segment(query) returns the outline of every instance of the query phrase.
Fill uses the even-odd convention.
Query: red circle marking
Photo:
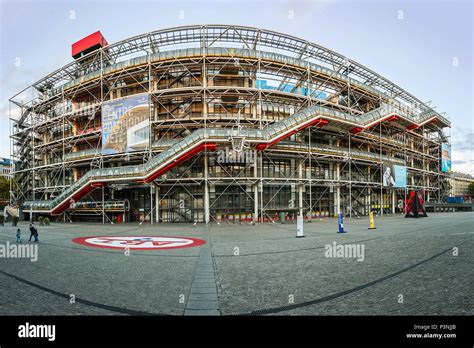
[[[207,243],[204,240],[195,238],[172,236],[90,236],[86,237],[78,237],[71,240],[75,243],[92,247],[116,249],[124,249],[128,247],[131,250],[162,250],[194,247]]]

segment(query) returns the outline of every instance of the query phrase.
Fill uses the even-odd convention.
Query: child
[[[18,227],[16,234],[16,242],[22,243],[21,236],[21,231]]]

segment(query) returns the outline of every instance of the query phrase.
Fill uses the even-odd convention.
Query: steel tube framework
[[[34,213],[61,216],[65,221],[76,217],[77,204],[85,195],[97,203],[104,223],[119,219],[116,211],[127,211],[105,204],[111,201],[130,202],[130,210],[123,214],[130,221],[195,221],[262,222],[293,218],[300,212],[308,219],[342,213],[350,217],[365,215],[372,209],[382,214],[395,212],[397,201],[404,198],[407,190],[423,188],[426,200],[440,201],[445,193],[446,176],[441,170],[441,144],[450,142],[444,131],[450,127],[450,120],[393,83],[360,64],[324,47],[292,36],[255,28],[219,25],[205,25],[173,28],[144,34],[118,42],[92,52],[46,76],[10,99],[11,155],[14,162],[11,201]],[[102,105],[132,95],[144,95],[149,101],[150,141],[144,150],[107,155],[102,152]],[[382,186],[382,167],[385,162],[408,166],[407,188],[387,188]],[[232,153],[232,136],[245,135],[245,149],[242,157]]]

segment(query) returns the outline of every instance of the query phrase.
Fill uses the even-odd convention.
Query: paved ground
[[[474,283],[474,213],[432,213],[428,219],[406,219],[398,216],[376,218],[377,230],[368,230],[368,220],[347,219],[344,224],[348,234],[337,234],[337,221],[333,218],[304,224],[306,238],[295,238],[296,224],[230,225],[214,225],[163,224],[154,226],[81,224],[54,224],[48,227],[40,227],[39,259],[36,263],[26,259],[0,258],[0,315],[69,315],[186,314],[242,314],[247,313],[285,315],[387,315],[416,314],[461,315],[474,314],[472,290]],[[132,251],[129,257],[119,250],[95,248],[72,243],[71,238],[96,235],[122,235],[179,236],[205,239],[209,243],[197,247],[169,250]],[[325,256],[325,246],[334,242],[364,246],[364,261],[358,261],[354,258],[329,258]],[[0,244],[14,243],[16,228],[0,226]],[[22,223],[23,238],[27,237],[27,226]],[[458,248],[458,256],[453,255],[453,247]],[[71,293],[75,296],[75,303],[70,303]]]

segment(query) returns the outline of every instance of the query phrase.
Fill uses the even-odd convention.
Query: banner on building
[[[150,130],[149,117],[150,109],[148,96],[142,94],[105,102],[102,104],[102,154],[108,154],[121,153],[141,150],[148,147]]]
[[[384,163],[383,168],[383,175],[382,179],[384,187],[394,187],[405,188],[407,183],[407,167],[405,166],[388,163]]]
[[[451,170],[451,148],[450,144],[442,143],[441,148],[441,170],[444,172],[450,172]]]

